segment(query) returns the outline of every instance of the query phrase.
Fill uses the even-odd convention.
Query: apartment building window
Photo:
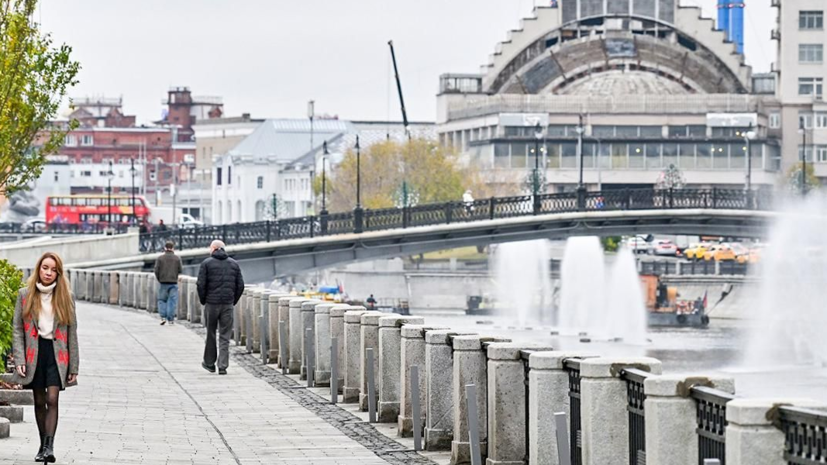
[[[814,161],[822,163],[827,162],[827,145],[817,145],[816,148],[816,160]]]
[[[221,167],[217,167],[216,170],[216,185],[218,185],[218,186],[222,185],[222,169]]]
[[[813,127],[814,116],[813,113],[809,113],[799,112],[799,123],[797,127],[807,129],[812,129]]]
[[[809,29],[811,30],[816,29],[818,30],[823,29],[823,10],[812,10],[808,11],[799,11],[799,29]]]
[[[823,44],[799,44],[799,63],[823,63]]]
[[[799,95],[809,95],[817,97],[821,97],[823,94],[823,78],[819,77],[803,77],[799,79]]]
[[[232,172],[232,168],[230,165],[227,170],[228,175],[227,180],[227,184],[229,185],[231,184]]]
[[[780,113],[776,112],[774,112],[769,114],[769,127],[773,129],[777,129],[781,127],[781,117]]]
[[[262,189],[263,187],[263,176],[259,176],[258,178],[257,176],[257,189]]]
[[[823,129],[827,128],[827,112],[816,112],[814,116],[814,122],[815,128]]]
[[[81,144],[84,146],[90,146],[94,144],[94,140],[92,135],[83,135],[81,140]]]
[[[91,164],[92,162],[92,157],[90,156],[84,156],[83,158],[82,156],[81,163],[84,164]]]
[[[77,145],[77,140],[76,136],[70,134],[65,136],[64,145],[70,147],[78,146]]]
[[[59,180],[59,174],[56,170],[54,173],[54,182],[58,182]]]
[[[81,177],[91,177],[91,171],[81,171],[80,173]]]

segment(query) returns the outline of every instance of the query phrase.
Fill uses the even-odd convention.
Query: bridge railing
[[[59,223],[34,225],[21,223],[14,223],[4,222],[0,224],[0,233],[5,234],[64,234],[68,235],[103,234],[111,232],[118,234],[126,233],[129,226],[125,224],[116,224],[111,226],[111,228],[104,224],[65,224]]]
[[[678,209],[746,209],[767,208],[770,204],[763,194],[747,193],[740,189],[664,189],[642,188],[593,192],[581,191],[538,195],[536,199],[531,195],[497,197],[469,202],[457,201],[420,205],[402,208],[369,209],[363,210],[361,227],[364,232],[510,218],[555,213],[626,210]],[[358,232],[354,212],[339,213],[250,223],[179,229],[142,235],[140,252],[160,252],[168,240],[175,242],[178,249],[207,247],[212,240],[220,239],[233,244],[240,244],[312,237]]]
[[[780,426],[785,435],[785,442],[784,461],[792,465],[806,465],[818,463],[827,463],[827,413],[803,408],[784,406],[779,408]]]
[[[691,395],[696,401],[696,413],[697,425],[696,432],[698,436],[698,451],[699,465],[704,465],[704,459],[718,459],[722,465],[725,465],[726,455],[726,428],[728,423],[726,417],[726,404],[736,397],[726,392],[703,386],[696,386],[691,389]]]

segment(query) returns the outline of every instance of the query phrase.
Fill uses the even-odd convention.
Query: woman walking
[[[13,321],[13,336],[14,356],[18,364],[16,368],[16,382],[33,391],[36,421],[40,436],[40,447],[35,462],[55,463],[54,438],[58,421],[59,403],[59,392],[76,383],[79,363],[79,359],[76,326],[75,303],[64,274],[62,261],[56,253],[47,252],[38,260],[36,268],[29,279],[26,288],[20,290],[15,309]]]

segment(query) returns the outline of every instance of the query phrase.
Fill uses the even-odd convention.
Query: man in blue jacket
[[[229,362],[229,343],[233,328],[233,308],[242,295],[244,288],[243,277],[238,263],[227,255],[223,241],[216,240],[211,243],[210,250],[211,256],[201,263],[197,281],[197,289],[199,300],[204,307],[204,316],[207,329],[207,336],[202,367],[213,374],[216,370],[216,358],[218,363],[218,371],[220,375],[226,375]],[[218,352],[216,355],[216,329],[219,334]]]

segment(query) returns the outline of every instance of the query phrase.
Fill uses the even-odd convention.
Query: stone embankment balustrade
[[[662,374],[660,360],[642,357],[609,358],[598,353],[562,351],[549,347],[428,325],[423,318],[367,311],[362,307],[311,300],[249,285],[236,307],[233,339],[251,353],[261,354],[262,362],[312,380],[317,386],[330,386],[332,357],[336,357],[338,390],[344,403],[359,403],[363,411],[369,408],[366,349],[373,349],[375,398],[379,422],[396,424],[401,438],[413,434],[411,366],[418,366],[420,418],[424,449],[451,451],[451,464],[470,464],[469,426],[476,424],[485,465],[559,465],[556,414],[566,413],[570,463],[588,465],[696,465],[706,458],[717,458],[728,465],[768,465],[824,463],[827,450],[825,405],[805,399],[753,399],[736,397],[733,379],[703,374],[684,375]],[[151,273],[68,269],[73,294],[80,300],[157,312],[156,283]],[[178,319],[201,324],[203,307],[198,303],[194,277],[180,276]],[[468,384],[476,385],[476,421],[470,421],[466,390]],[[286,330],[280,334],[278,324],[283,322]]]

